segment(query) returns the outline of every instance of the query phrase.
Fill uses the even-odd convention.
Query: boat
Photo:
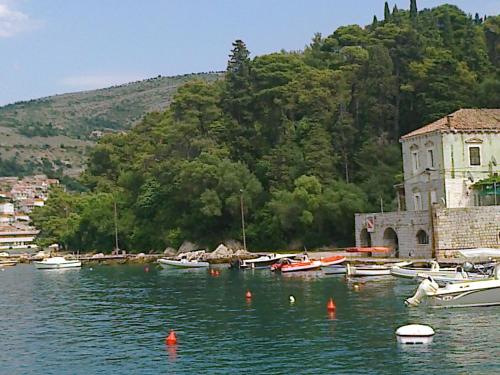
[[[15,266],[17,263],[17,261],[0,261],[0,268],[5,267]]]
[[[467,249],[459,250],[458,253],[465,257],[470,258],[480,258],[478,257],[487,258],[500,258],[500,249],[496,248],[476,248],[472,249]]]
[[[452,275],[443,275],[431,276],[433,280],[439,284],[439,285],[443,285],[449,283],[454,283],[466,281],[483,280],[489,278],[489,275],[484,274],[472,273],[468,273],[458,270]],[[416,277],[417,281],[422,281],[428,278],[429,275],[422,273],[418,273]]]
[[[389,263],[381,265],[376,264],[372,265],[359,265],[353,266],[348,263],[346,269],[347,267],[347,276],[372,276],[391,275],[391,268],[395,266],[403,266],[411,264],[411,262],[400,262],[398,263]]]
[[[277,268],[283,273],[302,271],[306,271],[318,269],[321,267],[321,261],[319,260],[306,260],[304,261],[299,261],[282,264],[280,268]]]
[[[243,269],[250,268],[250,269],[263,268],[268,268],[272,265],[279,262],[281,260],[287,258],[292,258],[297,256],[297,254],[267,254],[256,258],[245,260],[239,260],[232,264],[232,267]]]
[[[331,257],[321,258],[320,257],[321,267],[327,267],[340,264],[341,263],[343,263],[346,259],[346,257],[344,256],[329,256]]]
[[[333,265],[326,267],[321,266],[324,273],[324,274],[329,275],[334,275],[345,274],[347,273],[347,269],[346,265],[338,264],[334,265]]]
[[[183,268],[202,268],[209,267],[209,263],[204,261],[200,261],[199,259],[190,260],[186,258],[188,257],[183,256],[181,258],[177,260],[167,259],[162,258],[158,260],[158,264],[159,263],[161,267],[166,268],[172,267]]]
[[[63,257],[52,257],[39,261],[34,261],[33,263],[37,269],[55,269],[72,268],[76,268],[81,267],[81,261],[77,260],[68,260]]]
[[[457,267],[451,268],[440,268],[439,262],[434,261],[430,261],[430,267],[409,267],[414,263],[411,263],[405,266],[399,265],[394,265],[390,270],[390,274],[396,277],[409,278],[413,279],[417,277],[417,274],[424,274],[428,276],[454,276],[457,271]]]
[[[500,265],[496,265],[491,278],[481,280],[465,281],[447,284],[441,288],[436,281],[431,276],[421,282],[418,287],[413,297],[408,298],[405,302],[407,306],[418,306],[425,298],[429,305],[434,308],[463,307],[471,307],[500,305]]]

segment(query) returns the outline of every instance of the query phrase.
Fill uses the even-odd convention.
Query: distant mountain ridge
[[[213,81],[221,77],[221,72],[208,72],[166,77],[162,76],[101,89],[62,94],[26,101],[22,101],[0,107],[0,175],[2,174],[1,161],[8,161],[13,165],[22,166],[34,171],[41,171],[43,166],[47,169],[50,165],[64,169],[66,173],[77,174],[82,168],[84,161],[86,148],[92,145],[97,137],[103,132],[108,132],[128,130],[141,120],[145,113],[162,110],[168,106],[178,87],[188,81],[195,79]]]

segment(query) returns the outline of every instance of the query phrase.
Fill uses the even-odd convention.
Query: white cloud
[[[118,85],[135,81],[141,80],[145,78],[143,75],[135,74],[90,74],[88,75],[81,75],[69,76],[62,79],[61,82],[64,85],[70,87],[74,89],[87,89],[85,90],[93,89],[104,88],[115,85]]]
[[[32,29],[39,24],[27,15],[17,10],[12,9],[7,3],[3,2],[4,3],[0,3],[0,38],[6,38],[11,37],[19,33]]]

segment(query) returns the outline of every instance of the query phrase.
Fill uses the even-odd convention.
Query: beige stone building
[[[417,256],[421,257],[446,256],[460,249],[475,247],[500,247],[500,109],[461,109],[445,117],[401,137],[400,141],[402,145],[404,181],[397,189],[399,212],[360,214],[356,214],[356,246],[388,246],[393,248],[395,256]]]

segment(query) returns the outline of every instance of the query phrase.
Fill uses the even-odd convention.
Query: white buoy
[[[289,298],[289,300],[291,304],[295,303],[295,299],[293,295],[290,295]]]
[[[432,327],[424,325],[416,324],[412,324],[400,327],[396,330],[396,334],[398,343],[403,344],[428,344],[432,342],[435,332]]]

